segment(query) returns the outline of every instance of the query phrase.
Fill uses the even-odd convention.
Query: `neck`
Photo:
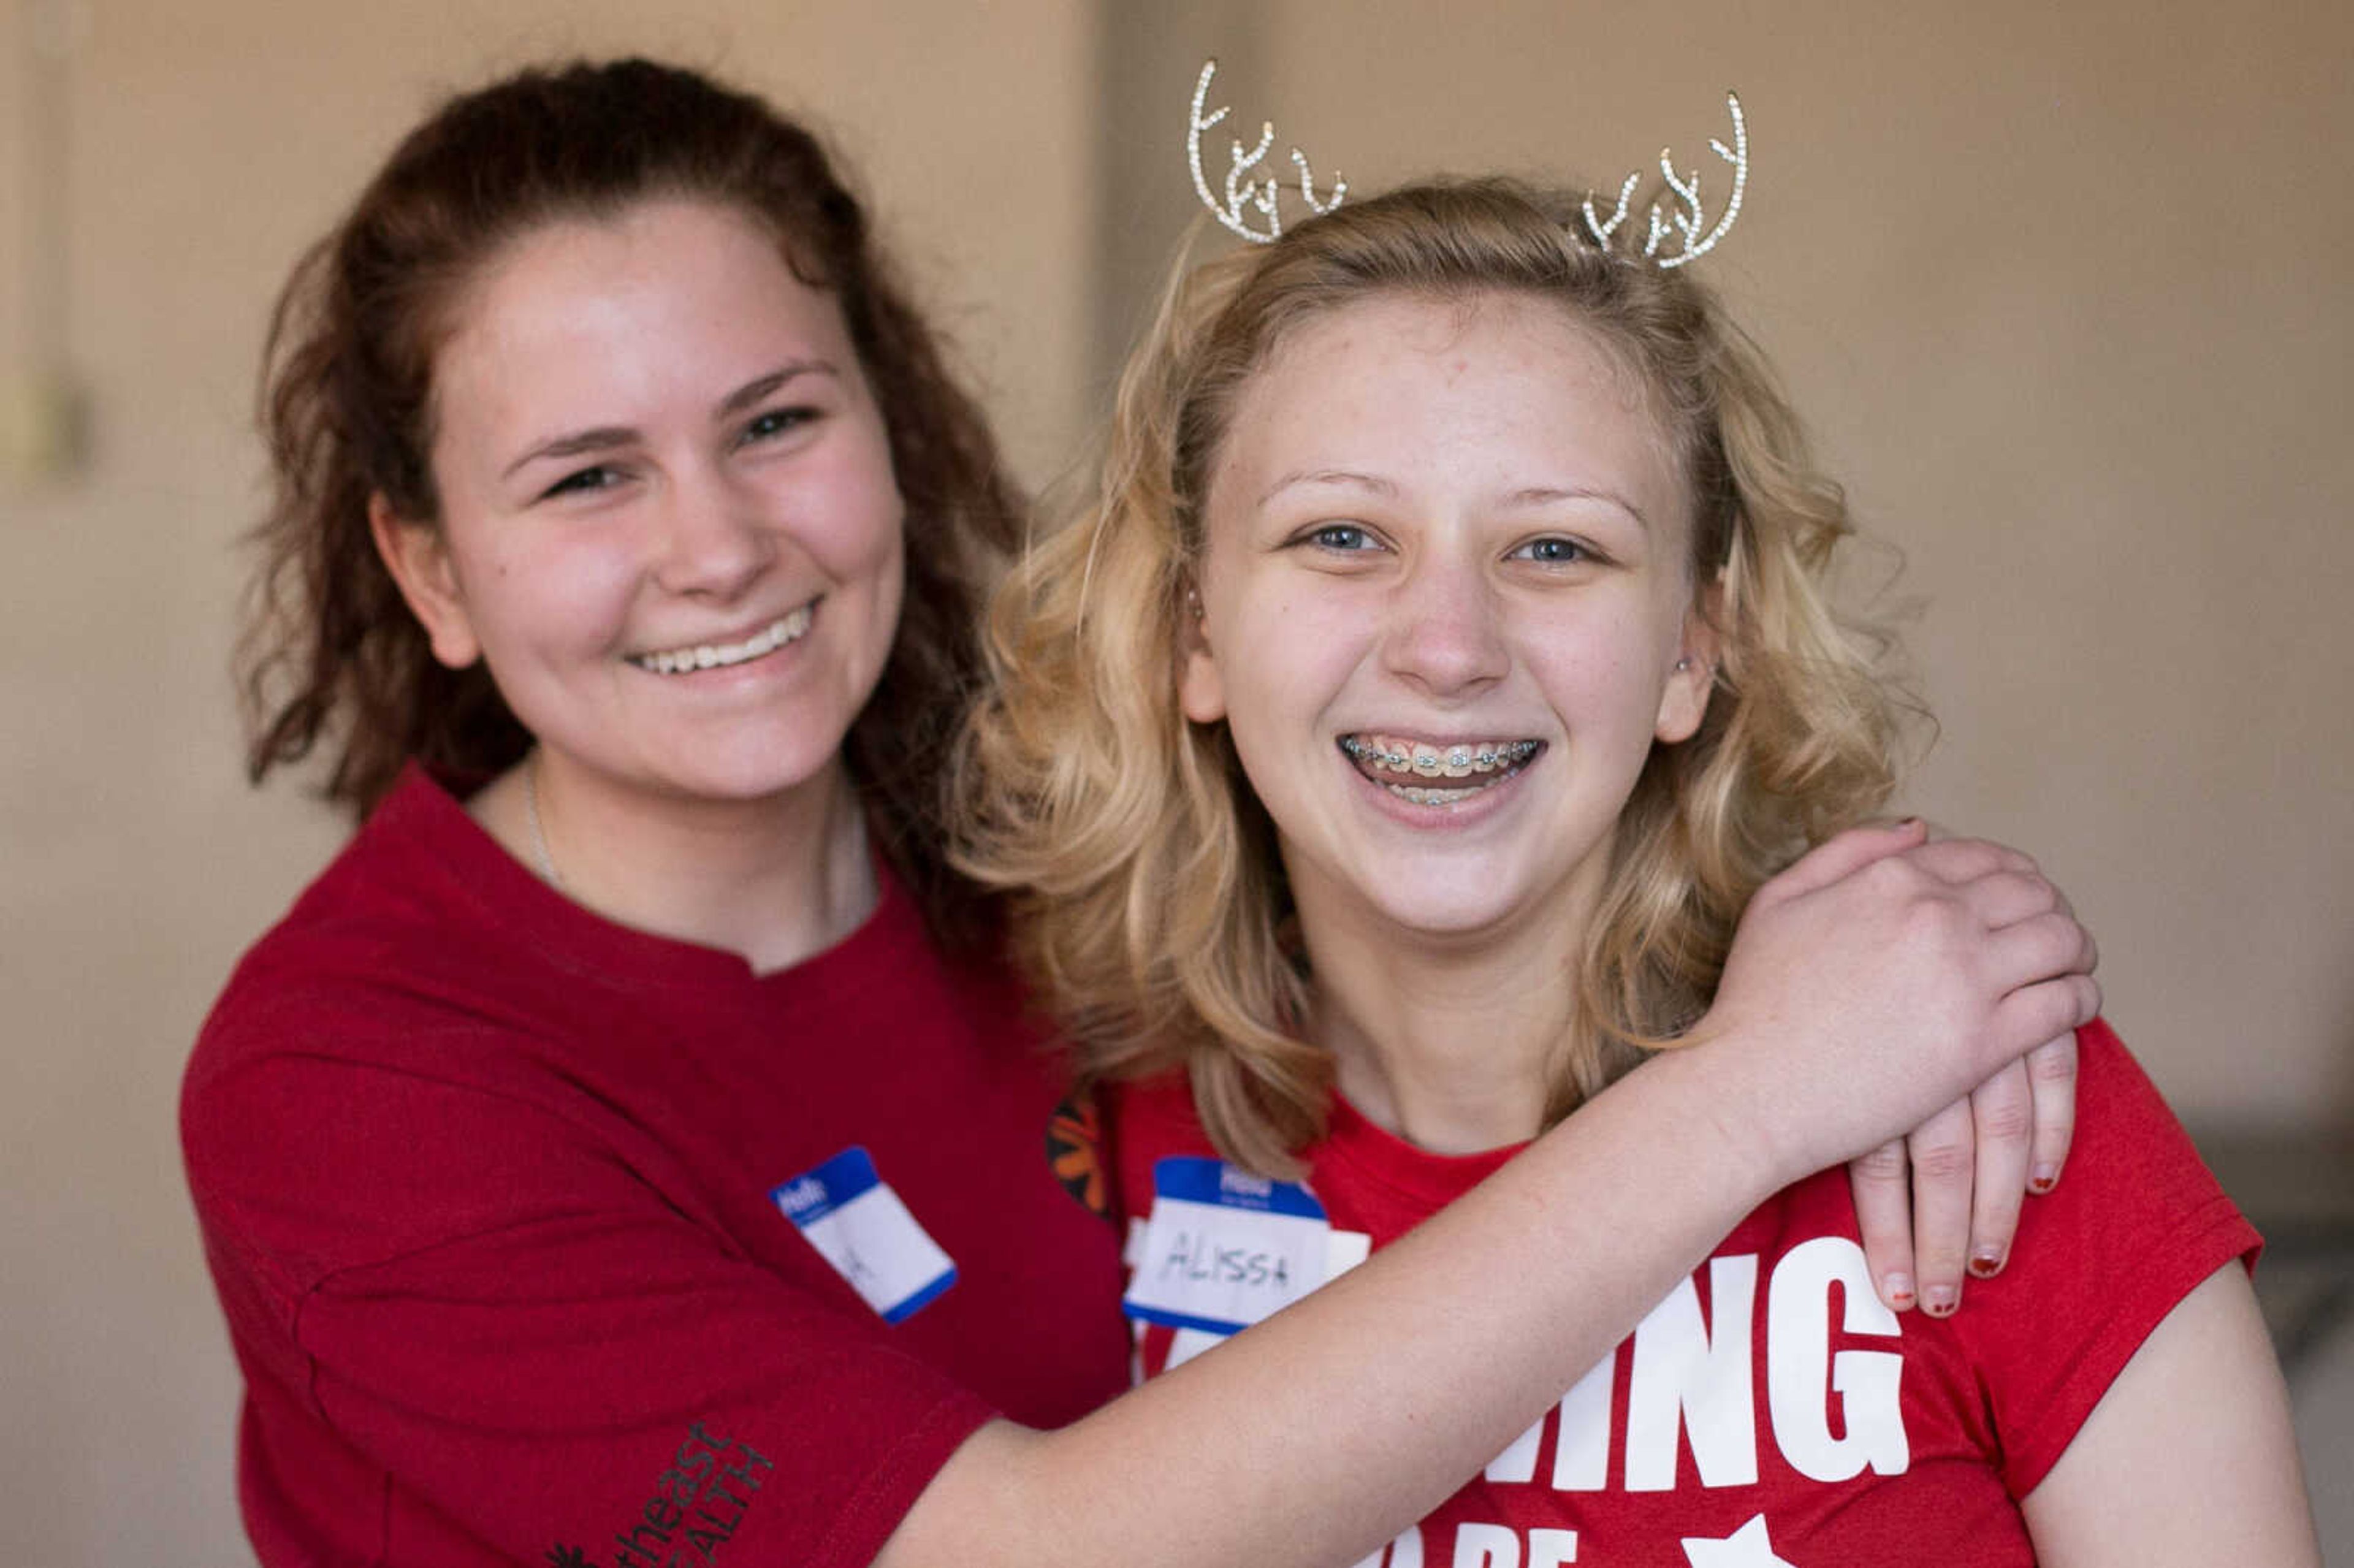
[[[469,804],[474,818],[519,861],[543,874],[542,847],[559,889],[576,902],[621,925],[739,954],[759,973],[790,967],[840,941],[870,915],[878,896],[859,800],[838,761],[820,775],[777,795],[743,801],[652,796],[620,789],[543,750],[486,787]]]
[[[1295,884],[1295,895],[1316,985],[1315,1036],[1335,1054],[1339,1088],[1367,1118],[1418,1146],[1446,1154],[1475,1152],[1527,1140],[1541,1131],[1555,1061],[1575,1011],[1577,954],[1594,897],[1585,889],[1568,901],[1575,907],[1498,928],[1439,936],[1405,929],[1352,899],[1343,908]]]

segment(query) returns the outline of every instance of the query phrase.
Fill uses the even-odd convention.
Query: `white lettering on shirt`
[[[1797,1473],[1821,1483],[1846,1481],[1865,1471],[1897,1476],[1909,1468],[1909,1442],[1900,1397],[1903,1358],[1896,1351],[1832,1350],[1834,1332],[1901,1340],[1902,1323],[1877,1299],[1861,1245],[1845,1236],[1824,1236],[1800,1243],[1777,1260],[1760,1302],[1757,1254],[1721,1255],[1709,1260],[1709,1310],[1702,1312],[1696,1277],[1684,1280],[1648,1316],[1626,1345],[1628,1384],[1623,1424],[1613,1420],[1620,1353],[1603,1359],[1484,1469],[1489,1484],[1548,1485],[1553,1492],[1598,1492],[1610,1485],[1613,1441],[1624,1456],[1621,1486],[1630,1493],[1671,1490],[1687,1445],[1700,1485],[1711,1489],[1757,1483],[1761,1425],[1754,1396],[1754,1352],[1766,1356],[1766,1426],[1780,1455]],[[1466,1524],[1449,1542],[1433,1542],[1430,1568],[1546,1568],[1576,1561],[1576,1532]],[[1354,1568],[1425,1568],[1424,1537],[1411,1528]],[[1187,1329],[1172,1337],[1170,1367],[1222,1341],[1223,1336]],[[1336,1232],[1331,1273],[1363,1258],[1363,1233]],[[1829,1291],[1834,1283],[1842,1288],[1836,1326]],[[1550,1468],[1544,1464],[1548,1431],[1553,1438]]]
[[[1756,1480],[1756,1436],[1751,1373],[1752,1315],[1757,1268],[1755,1255],[1711,1258],[1712,1315],[1704,1323],[1692,1280],[1682,1281],[1640,1324],[1635,1333],[1626,1437],[1626,1489],[1630,1491],[1665,1491],[1676,1485],[1680,1428],[1687,1435],[1701,1482],[1707,1487],[1751,1484]]]
[[[1850,1333],[1893,1337],[1901,1333],[1896,1318],[1872,1289],[1861,1248],[1843,1238],[1823,1236],[1795,1247],[1776,1265],[1769,1291],[1767,1330],[1768,1404],[1774,1437],[1786,1460],[1798,1472],[1819,1482],[1845,1481],[1869,1467],[1878,1475],[1902,1475],[1909,1467],[1909,1441],[1902,1418],[1899,1388],[1903,1357],[1891,1351],[1846,1351],[1829,1355],[1829,1285],[1837,1281],[1844,1289],[1843,1328]],[[1838,1395],[1846,1436],[1835,1438],[1830,1432],[1828,1390]]]

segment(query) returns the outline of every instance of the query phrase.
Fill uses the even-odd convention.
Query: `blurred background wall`
[[[237,1383],[187,1213],[173,1126],[178,1065],[228,965],[334,848],[342,829],[292,785],[243,786],[227,662],[260,464],[249,411],[258,346],[276,285],[409,122],[441,93],[546,55],[646,49],[716,69],[822,122],[855,166],[1034,483],[1069,462],[1191,212],[1182,158],[1184,106],[1204,54],[1225,58],[1216,96],[1368,190],[1433,167],[1493,168],[1606,184],[1670,144],[1703,167],[1731,85],[1749,107],[1755,170],[1744,219],[1707,267],[1776,357],[1870,528],[1903,549],[1914,649],[1944,731],[1910,798],[1934,817],[2031,848],[2101,933],[2111,1014],[2189,1121],[2264,1193],[2326,1231],[2347,1210],[2345,1129],[2354,1119],[2354,750],[2343,688],[2354,665],[2354,454],[2340,378],[2354,357],[2354,193],[2341,173],[2354,107],[2354,14],[2338,0],[1883,5],[1525,0],[1454,6],[1293,0],[1170,5],[1032,0],[842,6],[791,0],[692,0],[656,20],[620,0],[502,5],[16,0],[0,39],[0,1500],[16,1560],[45,1564],[247,1563],[229,1481]],[[2354,1563],[2354,1351],[2314,1334],[2295,1392],[2325,1538]],[[82,458],[53,470],[38,455],[59,386],[85,410]]]

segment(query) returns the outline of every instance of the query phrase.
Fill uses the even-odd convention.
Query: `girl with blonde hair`
[[[1593,1107],[1755,1028],[1748,928],[1802,900],[1825,841],[1881,808],[1894,787],[1905,702],[1878,669],[1882,633],[1835,611],[1829,581],[1852,525],[1758,353],[1689,269],[1624,253],[1575,197],[1488,180],[1416,185],[1320,215],[1268,243],[1182,270],[1125,378],[1097,491],[1000,591],[991,629],[999,688],[969,733],[972,867],[1026,895],[1021,951],[1099,1082],[1143,1374],[1187,1363],[1476,1189],[1522,1145],[1575,1134]],[[1795,1171],[1563,1398],[1541,1389],[1526,1433],[1369,1563],[1774,1564],[1936,1560],[2073,1564],[2316,1562],[2279,1378],[2246,1280],[2257,1243],[2105,1023],[2078,1020],[2084,1078],[2072,1181],[2026,1212],[2015,1266],[1960,1315],[1897,1316],[1876,1299],[1844,1183]],[[1942,882],[2005,942],[2029,943],[2050,915],[2009,857],[1933,845],[1853,866],[1860,877]],[[1623,1173],[1630,1216],[1739,1138],[1735,1116],[1643,1152]],[[1871,1027],[1934,1036],[1967,1023],[1930,991],[1876,1013]],[[1817,999],[1847,989],[1846,959],[1795,936]],[[1526,1282],[1500,1267],[1484,1288],[1508,1298]]]

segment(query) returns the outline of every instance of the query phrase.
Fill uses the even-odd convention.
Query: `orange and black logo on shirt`
[[[1089,1212],[1108,1221],[1111,1218],[1103,1163],[1101,1118],[1092,1092],[1078,1088],[1055,1108],[1045,1133],[1045,1149],[1050,1168],[1064,1190]]]

